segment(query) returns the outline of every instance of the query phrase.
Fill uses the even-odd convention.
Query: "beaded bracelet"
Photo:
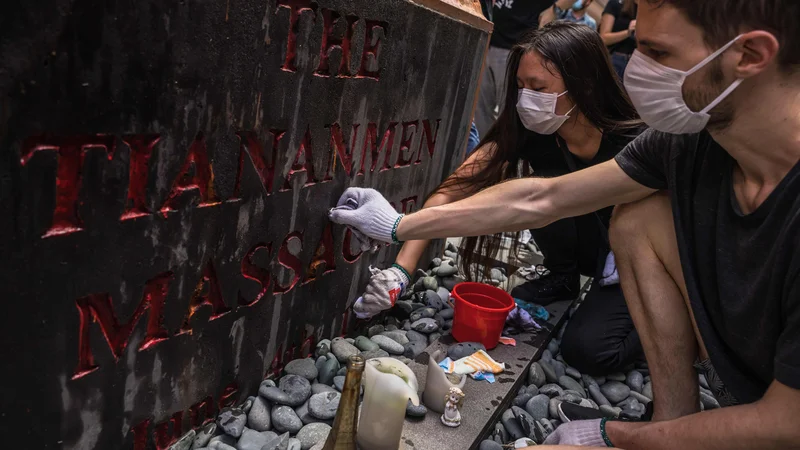
[[[409,274],[403,267],[396,263],[393,263],[391,267],[393,267],[399,269],[406,277],[409,281],[410,283],[411,278]]]
[[[397,229],[401,220],[404,216],[404,214],[400,214],[396,220],[392,228],[391,235],[392,240],[394,244],[399,244],[400,242],[397,237]]]
[[[602,418],[600,422],[600,427],[601,435],[607,447],[614,447],[606,432],[606,422],[610,419],[606,418]]]

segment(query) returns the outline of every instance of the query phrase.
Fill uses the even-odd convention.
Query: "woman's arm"
[[[604,13],[601,18],[600,29],[600,35],[603,41],[606,46],[611,46],[620,42],[630,37],[635,27],[635,20],[631,21],[631,26],[626,30],[616,32],[612,32],[616,19],[615,15],[608,13]]]
[[[494,154],[494,144],[487,144],[478,148],[449,178],[469,176],[478,172],[486,166]],[[402,267],[410,274],[416,267],[430,240],[413,240],[404,243],[397,257],[395,262]],[[442,192],[437,192],[424,203],[422,209],[448,204],[470,196],[477,191],[470,186],[462,185],[455,185]]]

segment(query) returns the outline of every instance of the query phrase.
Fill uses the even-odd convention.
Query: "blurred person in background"
[[[636,28],[636,18],[638,6],[638,0],[609,0],[603,12],[600,25],[600,34],[611,55],[612,64],[620,80],[624,79],[625,69],[631,56],[636,48],[635,32]]]
[[[590,5],[592,4],[593,0],[559,0],[554,3],[552,7],[545,10],[540,17],[540,27],[554,20],[564,20],[589,26],[592,30],[597,30],[597,23],[587,12]]]

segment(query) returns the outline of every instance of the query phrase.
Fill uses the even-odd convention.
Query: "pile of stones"
[[[540,444],[562,423],[557,411],[560,403],[567,402],[599,410],[605,417],[614,418],[640,419],[653,398],[652,385],[646,363],[637,364],[628,371],[609,374],[605,376],[591,376],[580,372],[566,363],[560,353],[560,339],[563,334],[564,326],[556,339],[551,341],[539,360],[531,364],[526,384],[520,388],[509,409],[503,412],[501,419],[495,426],[490,439],[482,441],[479,450],[502,450],[504,444],[516,444],[522,446],[523,442]],[[700,373],[701,410],[721,407],[710,391],[705,377]]]
[[[216,423],[210,423],[198,431],[190,430],[167,450],[320,450],[330,432],[340,399],[345,377],[347,359],[353,355],[360,355],[367,359],[382,357],[393,357],[407,364],[433,342],[449,332],[452,327],[453,311],[449,298],[454,285],[464,280],[458,276],[456,248],[449,244],[443,258],[435,258],[427,271],[420,270],[412,289],[408,289],[389,312],[364,329],[362,334],[352,338],[323,339],[316,345],[313,358],[295,359],[284,367],[285,374],[277,381],[268,379],[261,382],[257,395],[248,397],[241,405],[220,410]],[[451,349],[452,357],[463,357],[479,349],[479,345],[458,344]],[[423,405],[414,406],[409,403],[407,417],[424,417],[427,411]]]

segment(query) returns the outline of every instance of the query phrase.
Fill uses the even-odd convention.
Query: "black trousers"
[[[538,230],[531,230],[534,239],[544,256],[544,264],[549,270],[558,272],[577,271],[586,276],[595,277],[595,281],[583,302],[569,321],[561,342],[561,352],[566,362],[580,371],[592,375],[604,375],[619,371],[644,358],[642,346],[626,304],[620,285],[601,287],[597,281],[602,273],[602,265],[608,252],[607,230],[602,226],[595,213],[574,218],[563,219]]]

